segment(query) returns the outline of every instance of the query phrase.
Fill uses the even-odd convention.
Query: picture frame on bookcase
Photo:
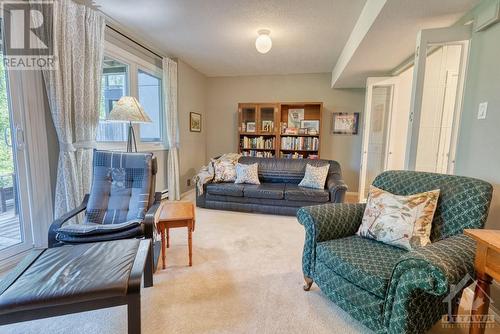
[[[255,133],[256,131],[256,126],[255,122],[247,122],[246,125],[246,132],[251,133]]]

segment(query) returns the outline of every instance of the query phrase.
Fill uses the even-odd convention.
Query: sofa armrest
[[[49,228],[48,235],[48,247],[51,248],[59,244],[56,239],[57,231],[63,225],[78,214],[86,210],[87,205],[89,198],[89,194],[86,194],[81,204],[76,208],[64,214],[60,217],[53,221],[53,222]]]
[[[389,285],[384,309],[386,313],[384,317],[386,326],[397,332],[406,326],[396,315],[393,319],[390,315],[409,314],[407,322],[420,324],[422,330],[425,330],[441,317],[447,301],[451,306],[451,299],[465,287],[474,274],[474,261],[476,245],[473,239],[463,234],[459,234],[411,251],[402,256],[393,271]],[[414,298],[419,298],[419,302],[413,302]],[[457,286],[452,291],[451,286]],[[462,282],[463,278],[467,281]]]
[[[302,262],[304,275],[311,278],[314,266],[316,246],[317,242],[325,241],[350,236],[355,234],[361,223],[365,207],[363,203],[350,204],[346,203],[341,203],[337,204],[326,204],[314,206],[304,207],[298,210],[297,215],[299,223],[303,225],[305,229],[305,239]]]
[[[345,194],[347,190],[347,186],[342,179],[332,176],[331,176],[327,179],[326,183],[326,187],[330,194],[330,201],[334,203],[342,203],[344,202]]]

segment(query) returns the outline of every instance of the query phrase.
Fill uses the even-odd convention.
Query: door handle
[[[16,149],[21,151],[22,150],[24,149],[25,145],[24,131],[21,126],[22,125],[17,124],[15,130],[15,139]]]

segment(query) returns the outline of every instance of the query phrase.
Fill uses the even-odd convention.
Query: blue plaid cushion
[[[131,153],[104,151],[94,150],[93,175],[92,186],[89,200],[85,214],[85,219],[84,224],[117,224],[135,220],[143,220],[148,207],[149,196],[152,185],[152,161],[153,157],[152,153]]]

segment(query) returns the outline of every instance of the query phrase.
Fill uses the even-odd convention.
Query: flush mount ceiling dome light
[[[265,54],[271,50],[272,46],[272,41],[269,35],[270,35],[270,30],[264,29],[258,31],[258,36],[255,42],[255,46],[258,52],[262,54]]]

